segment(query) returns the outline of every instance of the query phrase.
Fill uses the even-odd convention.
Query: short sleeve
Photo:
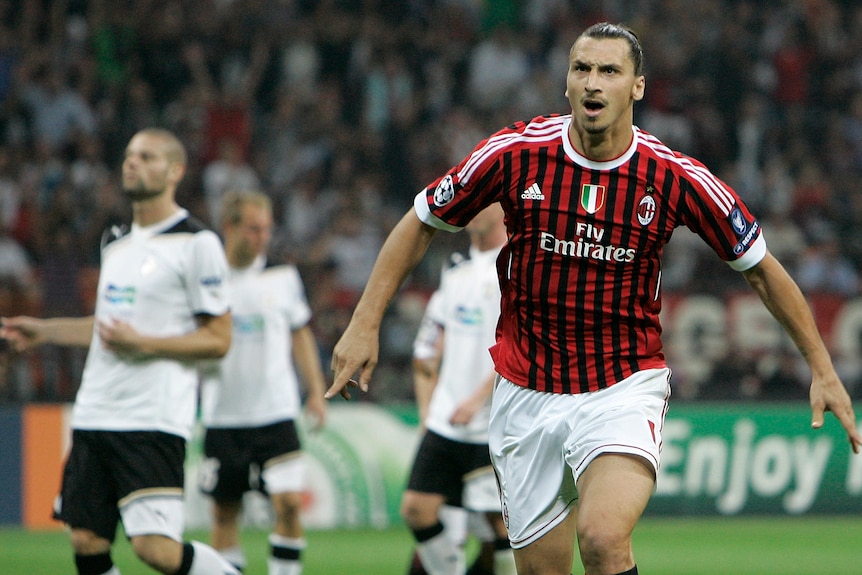
[[[296,330],[302,328],[311,321],[312,313],[306,297],[304,286],[299,273],[295,267],[291,266],[284,266],[283,273],[284,284],[285,293],[289,294],[287,314],[288,322],[292,330]]]
[[[216,234],[208,229],[196,233],[191,241],[190,252],[187,274],[187,291],[195,314],[205,314],[215,316],[223,315],[229,311],[228,274],[228,265],[221,242]]]

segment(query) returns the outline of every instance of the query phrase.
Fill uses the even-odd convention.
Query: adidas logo
[[[545,198],[542,192],[537,183],[533,183],[531,186],[521,193],[520,198],[524,200],[544,200]]]

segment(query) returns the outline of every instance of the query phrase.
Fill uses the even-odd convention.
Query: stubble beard
[[[143,201],[160,196],[164,192],[164,188],[160,189],[149,189],[142,183],[139,184],[132,187],[124,187],[123,190],[124,195],[132,201],[135,202]]]
[[[594,119],[589,118],[584,122],[583,122],[582,126],[586,133],[590,135],[599,135],[603,134],[607,132],[609,126],[600,124]]]

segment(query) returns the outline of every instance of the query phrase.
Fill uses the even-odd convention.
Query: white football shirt
[[[422,324],[435,324],[442,328],[443,336],[442,360],[437,384],[433,392],[426,420],[426,427],[438,434],[451,439],[471,443],[488,443],[490,396],[485,406],[464,426],[453,426],[449,421],[456,408],[490,377],[494,368],[489,349],[495,342],[495,331],[500,311],[500,291],[495,263],[500,247],[483,252],[470,248],[470,258],[443,272],[439,289],[431,296]],[[428,357],[428,342],[420,332],[414,345],[414,357]]]
[[[201,410],[203,424],[208,427],[255,427],[298,417],[300,410],[299,383],[292,356],[292,332],[308,324],[312,316],[300,276],[295,266],[285,265],[266,267],[264,258],[258,258],[248,269],[230,269],[230,288],[233,329],[231,350],[220,362],[208,362],[204,365]]]
[[[123,320],[143,334],[165,337],[185,334],[197,329],[196,314],[219,316],[229,312],[227,288],[228,265],[220,240],[216,234],[190,219],[187,210],[181,210],[160,223],[145,227],[133,225],[129,233],[117,233],[114,241],[104,241],[95,312],[96,321]],[[197,362],[155,358],[142,359],[119,355],[105,349],[94,331],[72,417],[72,428],[79,429],[128,431],[135,430],[161,431],[189,438],[196,414]]]

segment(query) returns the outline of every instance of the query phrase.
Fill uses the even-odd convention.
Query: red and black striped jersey
[[[756,265],[767,252],[759,224],[737,194],[699,162],[666,147],[657,138],[635,127],[630,147],[617,159],[599,162],[583,157],[574,149],[568,135],[571,116],[547,116],[511,125],[479,143],[469,156],[418,194],[413,205],[420,219],[430,225],[452,231],[461,228],[490,203],[501,202],[510,239],[497,261],[502,294],[501,313],[491,353],[498,373],[520,386],[556,393],[582,393],[608,387],[639,370],[666,366],[661,344],[661,255],[675,228],[684,225],[701,236],[716,253],[738,271]]]

